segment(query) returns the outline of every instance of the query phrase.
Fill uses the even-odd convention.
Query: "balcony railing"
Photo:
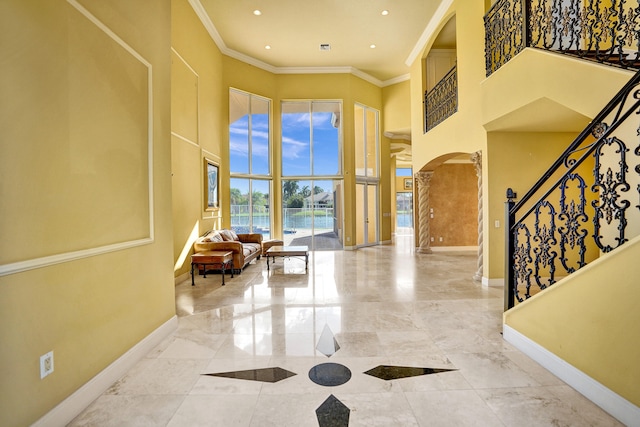
[[[427,132],[450,116],[457,112],[458,106],[457,68],[457,67],[455,65],[433,88],[425,93],[425,132]]]
[[[498,0],[484,17],[485,27],[485,45],[486,75],[489,76],[526,47],[533,47],[562,53],[626,68],[640,69],[640,8],[638,0]]]

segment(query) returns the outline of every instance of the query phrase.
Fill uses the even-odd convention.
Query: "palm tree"
[[[240,190],[240,189],[235,188],[231,188],[230,191],[230,204],[233,205],[237,205],[246,204],[247,200],[246,199],[242,194]]]
[[[299,186],[298,181],[294,180],[286,180],[283,184],[283,194],[285,201],[297,193]]]

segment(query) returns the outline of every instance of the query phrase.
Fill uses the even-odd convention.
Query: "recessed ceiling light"
[[[384,16],[385,16],[389,14],[389,11],[388,10],[384,10],[380,13]]]
[[[376,47],[376,45],[375,44],[371,44],[370,47],[371,49],[375,49]]]
[[[271,46],[270,45],[266,45],[265,48],[265,49],[270,50],[271,48]]]
[[[253,11],[253,14],[257,16],[259,16],[263,13],[259,10],[257,9]]]
[[[323,51],[330,51],[331,49],[331,48],[330,44],[326,43],[324,44],[320,44],[320,50]]]

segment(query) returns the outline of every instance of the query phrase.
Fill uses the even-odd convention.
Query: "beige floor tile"
[[[471,279],[476,269],[476,253],[454,253],[414,254],[412,236],[404,236],[394,244],[349,251],[312,251],[307,274],[299,261],[279,259],[272,271],[267,271],[265,259],[253,263],[221,287],[221,275],[196,276],[194,287],[189,279],[176,286],[176,311],[179,317],[178,328],[72,422],[71,426],[202,426],[317,426],[316,409],[332,395],[350,409],[349,426],[477,426],[576,425],[617,426],[615,420],[502,339],[502,289],[485,287]],[[448,369],[452,371],[407,378],[385,380],[363,373],[380,365]],[[208,374],[278,367],[296,374],[275,383],[204,375]],[[338,386],[317,385],[309,376],[310,369],[325,363],[339,364],[351,373],[349,380]],[[328,349],[334,338],[340,348],[329,358],[315,348],[327,325],[332,334],[322,348]]]

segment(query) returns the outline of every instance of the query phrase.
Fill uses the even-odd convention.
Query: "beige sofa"
[[[210,230],[196,240],[194,244],[194,250],[196,253],[210,251],[233,251],[233,269],[235,274],[240,274],[244,268],[254,259],[259,259],[262,251],[261,246],[263,235],[258,233],[238,234],[231,230]]]

